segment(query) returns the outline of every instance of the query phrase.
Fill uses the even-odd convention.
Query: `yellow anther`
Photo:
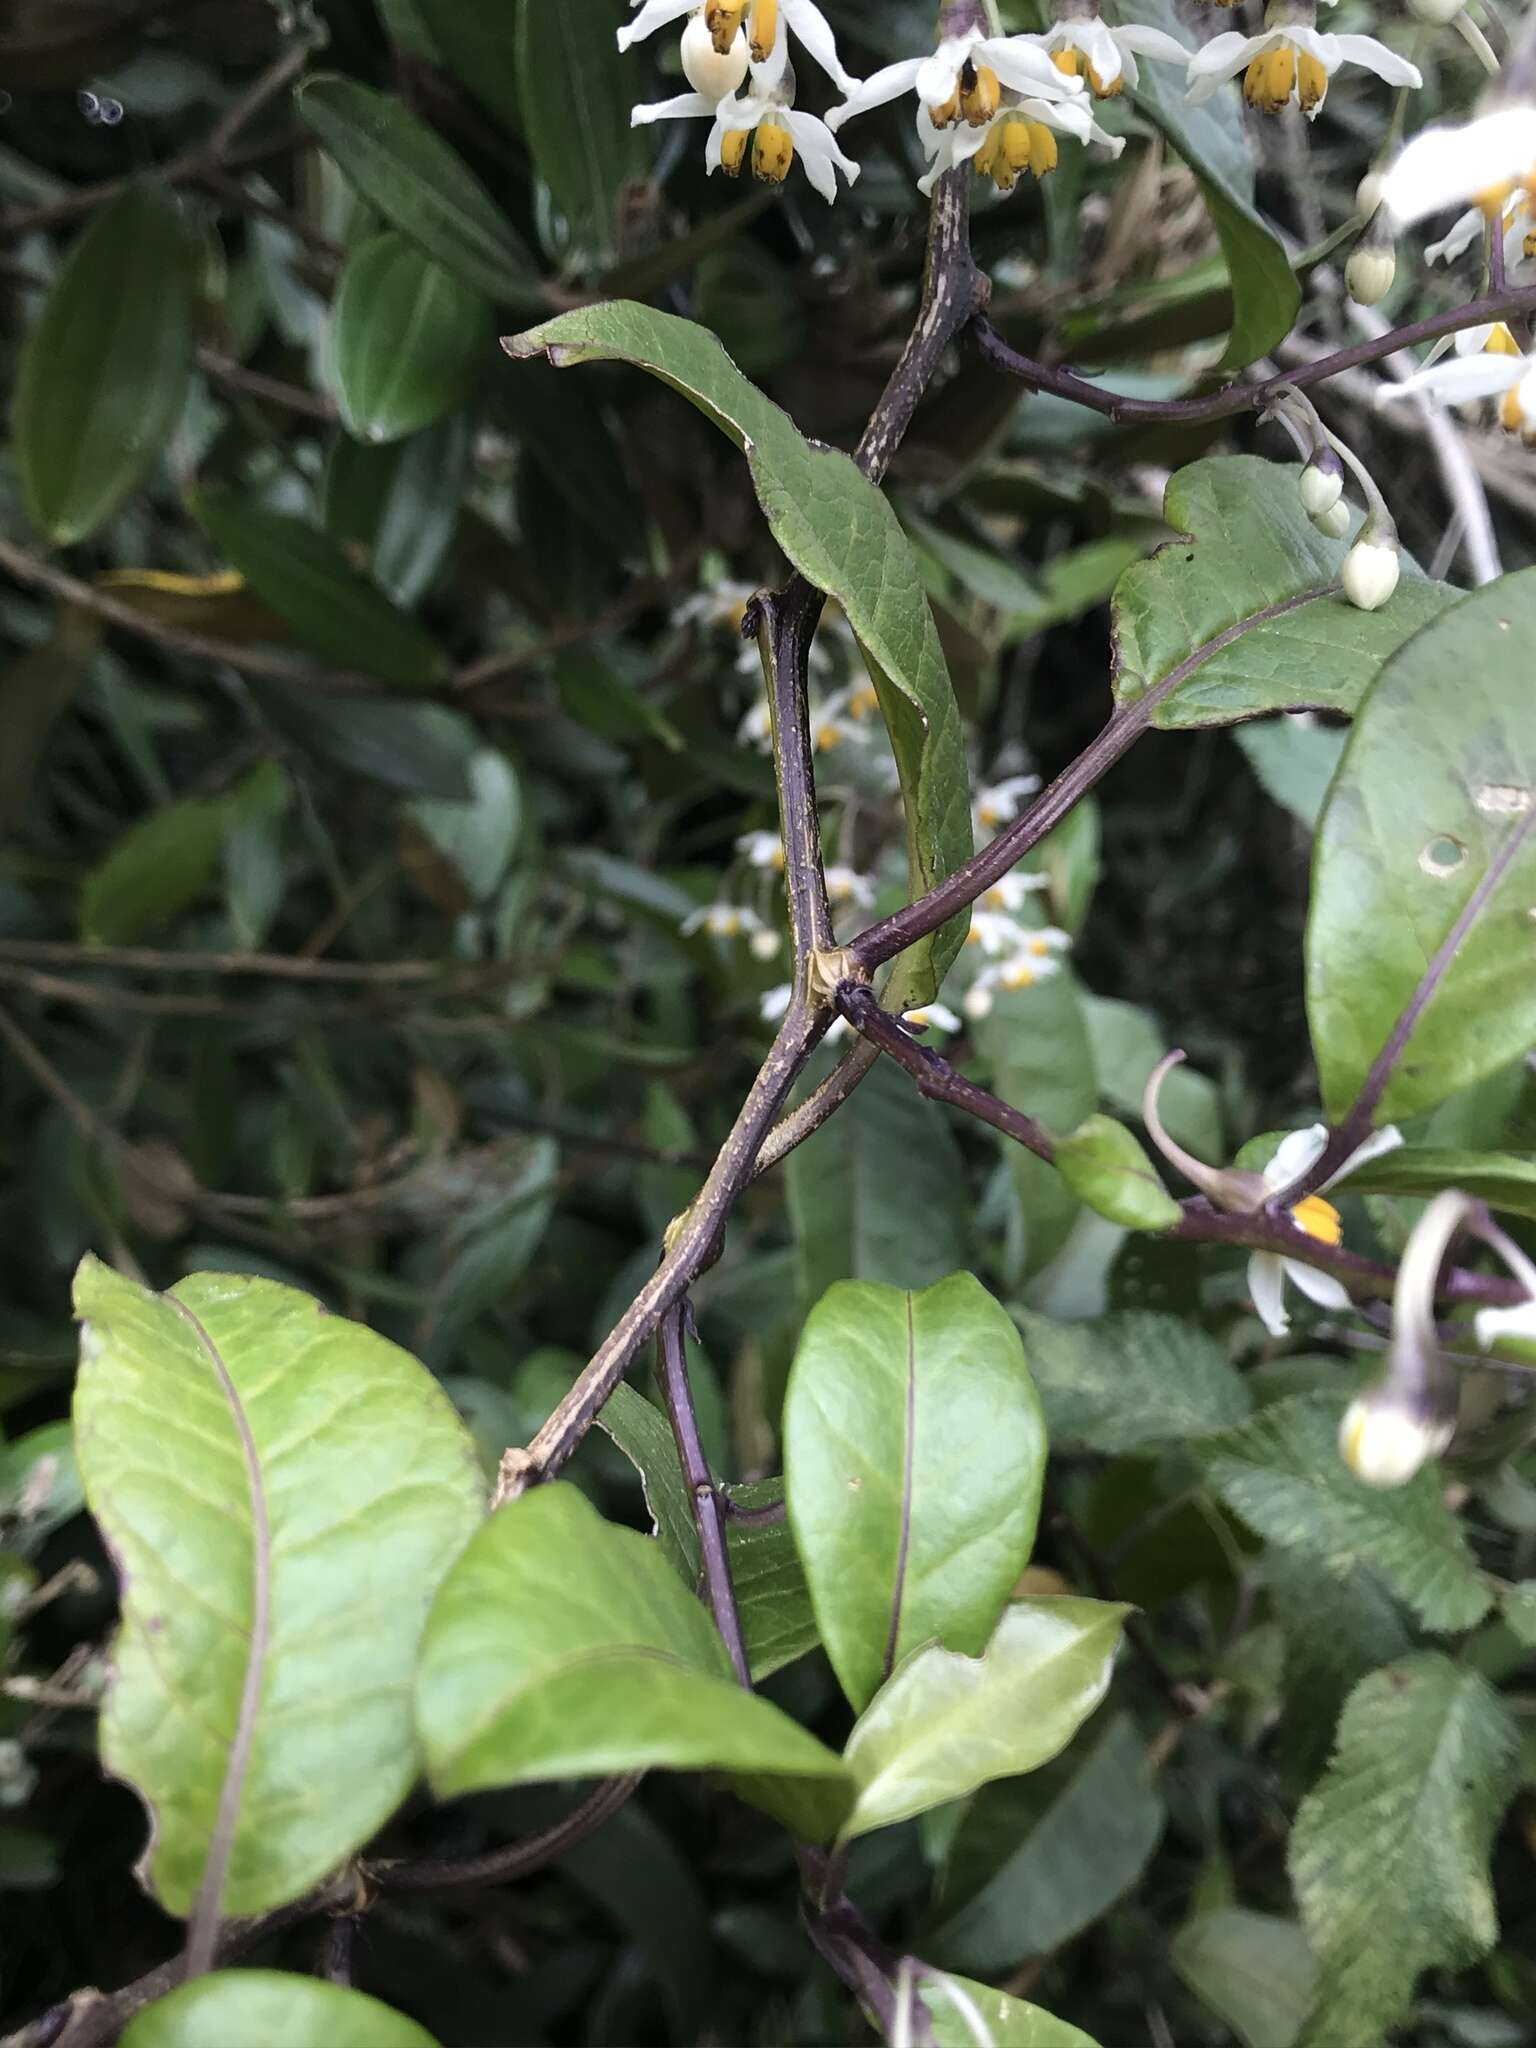
[[[1086,77],[1091,93],[1096,97],[1101,99],[1118,96],[1123,92],[1125,80],[1124,70],[1117,72],[1113,80],[1106,84],[1097,70],[1090,62],[1086,67]]]
[[[705,24],[712,38],[716,52],[728,56],[747,10],[748,0],[706,0],[704,14]]]
[[[977,176],[991,180],[1001,192],[1011,191],[1017,180],[1017,171],[1010,163],[1006,145],[1008,133],[1015,123],[1003,123],[996,127],[987,138],[974,160]]]
[[[1322,104],[1328,88],[1328,72],[1322,61],[1311,53],[1302,52],[1298,64],[1298,82],[1300,103],[1304,112],[1310,114]]]
[[[974,66],[967,64],[962,74],[961,111],[971,127],[985,127],[997,113],[1001,98],[1000,82],[996,72],[986,65]]]
[[[1028,126],[1029,152],[1029,169],[1038,180],[1056,169],[1058,161],[1058,146],[1054,133],[1043,124],[1031,122]]]
[[[1285,45],[1254,57],[1247,68],[1244,83],[1244,97],[1249,105],[1269,113],[1278,113],[1290,102],[1296,83],[1296,54],[1290,46]]]
[[[778,33],[779,0],[753,0],[749,21],[749,42],[753,61],[764,64],[773,53]]]
[[[1500,410],[1500,419],[1505,430],[1511,433],[1520,433],[1526,425],[1518,387],[1512,387],[1504,396]]]
[[[1484,352],[1500,355],[1518,356],[1523,353],[1507,325],[1501,322],[1495,324],[1484,345]]]
[[[856,721],[862,721],[878,710],[879,702],[878,693],[873,685],[866,685],[858,690],[850,700],[847,707],[848,715]]]
[[[935,128],[942,129],[952,126],[959,120],[961,103],[961,93],[958,83],[954,91],[946,101],[929,109],[930,117]]]
[[[1321,1196],[1311,1195],[1300,1202],[1290,1211],[1293,1222],[1307,1235],[1325,1244],[1336,1247],[1342,1244],[1342,1220],[1336,1208]]]
[[[1034,986],[1037,978],[1032,969],[1020,963],[1015,963],[1006,970],[1002,976],[1003,985],[1010,990],[1019,990]]]
[[[1039,937],[1029,940],[1027,948],[1029,953],[1038,958],[1044,958],[1050,953],[1051,949],[1049,942]]]
[[[1508,179],[1474,194],[1474,202],[1489,219],[1501,219],[1505,205],[1517,188],[1519,181]]]
[[[829,725],[822,728],[816,737],[817,750],[824,753],[832,751],[842,743],[844,736],[842,729],[836,725]]]
[[[748,145],[752,138],[752,130],[726,131],[721,143],[721,167],[730,178],[739,176],[745,160]]]
[[[1065,74],[1073,76],[1080,75],[1084,64],[1083,53],[1074,47],[1068,46],[1052,53],[1052,61],[1056,68]]]
[[[757,180],[781,185],[786,179],[794,161],[794,143],[789,129],[777,121],[763,120],[756,130],[753,153],[753,171]]]
[[[1536,259],[1536,229],[1525,235],[1523,242],[1523,254],[1528,259]]]

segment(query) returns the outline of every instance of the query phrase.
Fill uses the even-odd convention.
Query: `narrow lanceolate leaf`
[[[841,1833],[845,1841],[962,1797],[984,1783],[1034,1770],[1060,1751],[1103,1697],[1109,1685],[1126,1607],[1076,1598],[1043,1598],[1010,1604],[982,1657],[972,1658],[934,1645],[916,1652],[890,1679],[855,1726],[844,1754],[858,1791]]]
[[[161,455],[185,399],[193,350],[194,252],[174,199],[157,185],[133,186],[96,216],[74,245],[23,346],[18,369],[13,418],[14,452],[22,496],[30,517],[50,540],[63,546],[89,536],[123,504]]]
[[[184,1985],[140,2011],[122,2037],[122,2048],[234,2048],[234,2044],[281,2043],[283,2048],[437,2048],[432,2038],[418,2024],[366,1994],[314,1979],[267,1969],[217,1972]]]
[[[1057,1448],[1080,1447],[1117,1454],[1208,1435],[1247,1420],[1253,1405],[1247,1387],[1215,1341],[1186,1318],[1135,1309],[1084,1322],[1061,1323],[1029,1310],[1018,1314],[1034,1379],[1044,1406],[1050,1439]]]
[[[808,1318],[790,1376],[783,1419],[789,1514],[824,1644],[854,1709],[863,1710],[901,1658],[928,1642],[975,1654],[984,1647],[1033,1548],[1046,1452],[1045,1434],[1022,1343],[1007,1314],[972,1275],[961,1272],[918,1294],[870,1283],[842,1282],[826,1294]]]
[[[1298,2048],[1374,2048],[1411,2004],[1415,1979],[1429,1968],[1464,1969],[1489,1951],[1498,1937],[1495,1904],[1487,1866],[1495,1827],[1517,1783],[1518,1735],[1506,1710],[1481,1675],[1426,1652],[1372,1673],[1356,1688],[1343,1712],[1333,1764],[1298,1812],[1289,1857],[1292,1880],[1319,1968],[1316,1998]]]
[[[358,669],[400,686],[422,686],[434,680],[443,668],[442,656],[422,627],[355,569],[330,535],[291,515],[274,512],[230,489],[199,494],[193,509],[221,553],[312,651],[350,669]]]
[[[444,65],[514,133],[520,125],[521,111],[517,85],[517,3],[486,7],[477,0],[410,0],[420,26],[430,44],[434,61]],[[390,0],[390,11],[397,9],[400,0]]]
[[[442,1796],[515,1784],[650,1768],[725,1769],[820,1782],[835,1795],[845,1779],[841,1761],[776,1707],[740,1689],[711,1616],[650,1539],[606,1523],[574,1486],[555,1483],[503,1507],[472,1541],[442,1587],[427,1628],[417,1674],[417,1715],[433,1782]]]
[[[603,247],[611,240],[617,201],[625,181],[643,162],[641,138],[628,121],[633,97],[633,63],[617,50],[616,30],[630,18],[627,0],[584,0],[578,9],[565,0],[519,0],[518,68],[524,132],[537,169],[558,208],[581,241]]]
[[[695,324],[626,301],[572,311],[504,344],[518,358],[546,353],[558,367],[616,358],[650,371],[684,395],[744,450],[765,515],[784,553],[809,582],[839,600],[871,666],[901,776],[913,888],[926,891],[964,861],[972,846],[964,746],[952,685],[913,551],[888,502],[844,454],[807,443],[784,412],[740,374],[713,334]],[[930,999],[965,935],[963,916],[920,944],[902,965],[901,994],[908,1008]]]
[[[1527,569],[1481,589],[1409,642],[1385,667],[1359,715],[1319,828],[1307,944],[1308,1010],[1326,1107],[1335,1119],[1346,1111],[1403,1019],[1379,1113],[1392,1119],[1427,1109],[1519,1056],[1536,1041],[1536,976],[1531,971],[1536,902],[1536,723],[1531,716],[1531,651],[1536,642],[1536,570]]]
[[[1314,708],[1353,713],[1387,658],[1426,622],[1457,601],[1462,593],[1406,572],[1390,602],[1377,612],[1358,611],[1339,594],[1339,578],[1348,543],[1328,539],[1313,526],[1299,503],[1299,467],[1237,455],[1202,460],[1176,473],[1167,486],[1164,517],[1182,536],[1122,575],[1113,597],[1114,687],[1118,701],[1128,704],[1160,685],[1200,650],[1210,650],[1157,704],[1152,722],[1167,729],[1225,724],[1270,712]]]
[[[123,1573],[123,1611],[101,1735],[105,1766],[136,1788],[154,1816],[145,1876],[167,1911],[186,1916],[199,1894],[229,1915],[252,1915],[296,1897],[376,1832],[420,1771],[410,1707],[411,1679],[426,1612],[443,1574],[482,1516],[482,1486],[472,1440],[434,1380],[402,1350],[295,1291],[266,1280],[201,1274],[158,1296],[87,1259],[76,1280],[82,1359],[75,1400],[76,1443],[88,1502]]]
[[[1355,1478],[1338,1453],[1337,1436],[1345,1402],[1328,1394],[1301,1394],[1271,1406],[1240,1426],[1190,1446],[1227,1506],[1268,1541],[1306,1554],[1340,1577],[1358,1566],[1368,1567],[1434,1631],[1470,1628],[1488,1610],[1491,1597],[1479,1575],[1458,1521],[1444,1505],[1438,1473],[1429,1465],[1407,1487],[1374,1490]]]
[[[539,303],[542,291],[532,260],[492,198],[454,150],[396,99],[337,73],[308,78],[296,97],[299,111],[363,199],[430,257],[495,303],[529,308]]]
[[[482,294],[427,257],[400,234],[390,231],[367,240],[350,255],[342,274],[333,311],[332,354],[342,413],[350,432],[366,441],[394,441],[434,423],[466,398],[488,354],[492,331],[491,308]]]

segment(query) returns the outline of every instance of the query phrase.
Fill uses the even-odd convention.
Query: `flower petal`
[[[1531,365],[1528,358],[1485,354],[1454,358],[1415,373],[1399,384],[1388,385],[1378,393],[1377,403],[1385,403],[1428,392],[1448,404],[1457,404],[1502,393],[1518,383]]]
[[[788,128],[796,143],[808,178],[816,191],[831,204],[838,195],[836,170],[841,169],[851,185],[859,178],[861,166],[842,153],[825,122],[808,113],[785,110],[778,116]]]
[[[919,98],[929,107],[942,106],[951,99],[958,88],[961,69],[969,54],[972,43],[980,40],[979,33],[973,32],[970,36],[945,38],[931,55],[918,63],[915,84]]]
[[[1483,230],[1484,218],[1480,209],[1474,207],[1461,215],[1442,240],[1426,246],[1424,253],[1427,263],[1449,262],[1461,256],[1479,240]]]
[[[627,51],[634,43],[647,37],[656,30],[690,12],[699,0],[645,0],[645,3],[632,21],[617,30],[617,44],[620,51]]]
[[[1103,85],[1108,86],[1120,77],[1124,64],[1119,37],[1113,34],[1096,15],[1075,25],[1074,41],[1084,52]]]
[[[1271,1336],[1282,1337],[1288,1333],[1291,1323],[1284,1305],[1284,1287],[1285,1267],[1280,1258],[1274,1254],[1259,1252],[1250,1257],[1247,1274],[1248,1286],[1255,1310]]]
[[[914,88],[925,59],[908,59],[889,66],[875,73],[856,87],[842,105],[832,110],[826,118],[828,127],[836,131],[849,119],[895,100]]]
[[[1070,98],[1084,92],[1081,79],[1058,71],[1041,42],[1030,36],[1020,35],[991,41],[985,45],[985,60],[996,73],[1001,83],[1017,92],[1049,98]]]
[[[811,0],[781,0],[782,15],[812,59],[845,94],[855,89],[859,83],[843,66],[839,57],[834,33],[820,7]]]
[[[1270,49],[1285,39],[1273,33],[1249,37],[1235,31],[1227,31],[1217,35],[1195,52],[1188,63],[1190,84],[1208,79],[1218,82],[1235,77],[1253,57]]]
[[[1417,67],[1374,38],[1357,34],[1341,34],[1328,38],[1336,45],[1340,60],[1362,67],[1391,85],[1414,88],[1422,87],[1423,78]]]
[[[637,105],[631,108],[630,120],[632,128],[670,119],[716,118],[717,104],[699,93],[689,92],[661,102]],[[725,101],[721,105],[733,105],[735,101]]]
[[[1283,1192],[1309,1172],[1326,1149],[1328,1134],[1326,1126],[1320,1123],[1286,1135],[1262,1173],[1265,1186],[1271,1195]]]
[[[1432,127],[1415,136],[1384,175],[1381,197],[1399,224],[1408,226],[1431,213],[1465,201],[1512,178],[1520,178],[1536,167],[1536,104],[1508,105],[1465,125]]]
[[[1336,1277],[1300,1261],[1287,1259],[1282,1261],[1285,1275],[1301,1292],[1318,1305],[1335,1309],[1348,1309],[1352,1304],[1348,1291]]]
[[[1401,1132],[1395,1125],[1388,1125],[1372,1133],[1346,1160],[1339,1170],[1325,1183],[1325,1187],[1332,1187],[1366,1164],[1400,1148],[1405,1143]]]
[[[1131,24],[1113,31],[1114,39],[1123,51],[1131,51],[1163,60],[1187,65],[1193,53],[1176,38],[1162,30],[1147,25]]]

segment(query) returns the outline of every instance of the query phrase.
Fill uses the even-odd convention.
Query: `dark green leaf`
[[[472,421],[461,411],[401,443],[381,447],[359,443],[346,434],[338,435],[326,467],[323,516],[327,530],[338,540],[361,552],[372,580],[397,604],[410,609],[425,596],[436,580],[457,529],[471,451]]]
[[[387,231],[361,244],[348,258],[335,298],[331,344],[341,409],[349,430],[363,440],[387,443],[434,423],[466,398],[490,352],[493,322],[485,297],[424,255],[402,235]]]
[[[281,2043],[283,2048],[435,2048],[435,2043],[416,2023],[366,1994],[314,1979],[268,1970],[221,1971],[182,1986],[140,2010],[122,2037],[122,2048],[232,2048]]]
[[[1023,1310],[1018,1317],[1046,1415],[1051,1441],[1058,1448],[1077,1446],[1117,1454],[1204,1436],[1245,1421],[1252,1401],[1243,1380],[1215,1342],[1190,1320],[1143,1311],[1125,1311],[1087,1322],[1063,1323]]]
[[[93,944],[133,943],[147,931],[178,917],[205,895],[218,872],[229,820],[226,804],[218,800],[188,799],[151,813],[127,831],[85,881],[81,896],[80,921],[82,937]]]
[[[1170,1195],[1142,1146],[1125,1126],[1104,1115],[1093,1115],[1067,1136],[1056,1141],[1054,1163],[1068,1186],[1090,1209],[1127,1229],[1147,1231],[1165,1230],[1179,1223],[1183,1214],[1179,1203]]]
[[[630,126],[629,109],[635,97],[632,64],[617,50],[616,31],[630,18],[627,0],[583,0],[579,11],[564,0],[519,0],[517,61],[523,128],[537,170],[580,241],[603,248],[612,240],[616,205],[625,182],[643,163],[639,136]]]
[[[481,0],[411,0],[422,31],[430,42],[435,61],[443,64],[514,133],[521,121],[516,48],[519,0],[488,6]],[[398,7],[401,0],[390,0],[391,7]]]
[[[1529,1153],[1486,1153],[1436,1146],[1405,1146],[1360,1168],[1350,1176],[1350,1193],[1428,1197],[1446,1188],[1455,1187],[1509,1213],[1536,1219],[1536,1157]]]
[[[1053,1128],[1070,1130],[1083,1122],[1096,1108],[1098,1089],[1091,1045],[1075,976],[1066,970],[1024,990],[998,990],[990,1013],[974,1030],[980,1065],[998,1096]],[[1024,1211],[1027,1270],[1037,1272],[1061,1250],[1081,1209],[1077,1195],[1053,1168],[1009,1139],[1003,1149]]]
[[[1314,1993],[1317,1966],[1301,1927],[1293,1921],[1230,1906],[1198,1916],[1178,1932],[1170,1955],[1175,1968],[1193,1992],[1236,2033],[1244,2048],[1293,2048]]]
[[[1246,724],[1234,735],[1265,792],[1310,831],[1315,829],[1333,777],[1343,754],[1348,733],[1338,728],[1325,726],[1305,714]]]

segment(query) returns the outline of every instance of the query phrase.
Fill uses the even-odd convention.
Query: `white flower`
[[[1028,896],[1050,889],[1050,878],[1042,873],[1013,869],[985,891],[978,902],[984,911],[999,911],[1012,914],[1019,912]]]
[[[815,0],[702,0],[645,0],[634,20],[616,32],[620,51],[685,15],[692,15],[719,55],[733,51],[738,35],[749,52],[758,81],[765,86],[777,85],[787,66],[787,35],[791,29],[817,64],[845,94],[859,83],[848,74],[838,58],[834,33]]]
[[[1342,499],[1344,486],[1342,468],[1336,455],[1329,450],[1330,467],[1312,460],[1303,468],[1299,483],[1299,492],[1303,508],[1311,519],[1315,520],[1332,512]]]
[[[776,832],[764,830],[749,832],[737,838],[736,847],[754,869],[782,873],[786,864],[785,850],[781,836]]]
[[[736,733],[741,743],[762,751],[771,750],[772,742],[771,710],[767,697],[763,695],[756,699],[740,722]]]
[[[779,933],[771,929],[764,929],[752,934],[749,941],[750,949],[754,957],[761,961],[766,962],[775,958],[781,949],[782,939]]]
[[[1345,596],[1354,607],[1367,611],[1377,610],[1388,601],[1397,588],[1400,576],[1400,559],[1396,544],[1361,538],[1349,551],[1342,566],[1341,581]]]
[[[1505,1338],[1524,1343],[1536,1344],[1536,1298],[1516,1307],[1503,1309],[1491,1308],[1478,1311],[1474,1319],[1478,1344],[1486,1349]]]
[[[681,922],[681,931],[686,936],[702,930],[712,937],[728,939],[753,936],[767,929],[762,918],[752,908],[716,902],[691,912]]]
[[[1032,935],[1030,929],[1008,914],[979,909],[973,911],[965,942],[966,946],[978,948],[988,959],[1018,952]]]
[[[1415,373],[1401,383],[1383,387],[1378,404],[1426,392],[1452,405],[1501,394],[1500,421],[1508,431],[1536,437],[1536,354],[1510,353],[1505,337],[1509,334],[1501,325],[1485,330],[1483,345],[1479,353],[1460,354]]]
[[[760,1013],[764,1021],[774,1025],[780,1022],[788,1010],[793,991],[790,983],[783,983],[765,992],[760,1003]],[[851,1028],[844,1017],[838,1015],[831,1023],[825,1035],[826,1041],[830,1043],[847,1035]]]
[[[1036,36],[989,37],[977,28],[959,36],[944,37],[931,55],[902,60],[879,71],[848,94],[844,104],[829,113],[829,124],[835,131],[850,119],[913,92],[935,130],[963,123],[982,130],[999,109],[1003,88],[1046,100],[1063,99],[1082,93],[1082,81],[1058,71]]]
[[[677,607],[672,615],[676,623],[698,623],[739,633],[743,624],[747,607],[757,588],[752,584],[723,578],[709,589],[700,591]]]
[[[1250,105],[1275,114],[1296,98],[1309,119],[1317,117],[1332,77],[1344,63],[1360,65],[1392,85],[1422,86],[1422,78],[1416,67],[1374,39],[1363,35],[1320,33],[1315,27],[1315,8],[1306,0],[1269,0],[1263,33],[1248,38],[1236,32],[1220,33],[1192,56],[1186,103],[1196,106],[1211,98],[1223,82],[1244,71],[1244,96]]]
[[[955,1012],[942,1003],[934,1002],[913,1010],[906,1011],[904,1021],[916,1030],[933,1029],[951,1034],[962,1030],[962,1021]]]
[[[1432,213],[1489,194],[1504,196],[1499,189],[1536,178],[1536,104],[1505,105],[1464,125],[1433,126],[1413,138],[1382,177],[1382,199],[1400,225],[1408,226]]]
[[[920,108],[916,127],[929,160],[929,171],[918,182],[919,190],[930,195],[938,180],[957,165],[974,160],[977,176],[990,180],[1001,192],[1011,191],[1024,171],[1042,179],[1057,167],[1058,156],[1055,132],[1066,133],[1081,143],[1098,142],[1117,157],[1125,145],[1123,139],[1112,136],[1093,119],[1090,99],[1053,101],[1035,97],[1021,98],[1009,93],[994,118],[984,127],[954,126],[941,129],[934,125],[925,108]]]
[[[862,909],[872,909],[875,901],[875,888],[869,880],[848,866],[835,865],[826,868],[825,875],[829,900],[835,905],[852,905]]]
[[[976,791],[972,805],[973,828],[979,837],[983,832],[993,835],[1017,817],[1024,799],[1037,793],[1042,785],[1037,775],[1019,774]]]
[[[738,177],[749,155],[754,176],[763,183],[784,183],[798,154],[812,187],[830,203],[838,196],[836,172],[841,169],[851,186],[861,168],[842,153],[827,125],[815,116],[795,111],[791,103],[793,76],[788,75],[770,88],[754,83],[752,93],[715,102],[696,92],[631,109],[631,126],[642,126],[669,119],[709,119],[713,123],[706,144],[706,165],[710,174],[723,168],[729,176]]]
[[[1536,234],[1533,230],[1532,197],[1523,190],[1508,194],[1502,209],[1506,273],[1512,273],[1536,256]],[[1460,215],[1442,239],[1425,247],[1424,254],[1428,263],[1453,262],[1483,241],[1488,218],[1481,207],[1474,206]]]
[[[846,689],[833,694],[818,707],[812,707],[809,720],[810,736],[814,750],[819,753],[831,752],[859,731],[863,715],[850,716],[850,705],[853,692]]]
[[[1440,1455],[1453,1439],[1455,1423],[1421,1413],[1387,1386],[1367,1390],[1352,1401],[1341,1423],[1339,1446],[1345,1463],[1368,1486],[1385,1489],[1405,1485],[1431,1457]]]
[[[1084,75],[1091,92],[1098,98],[1118,95],[1126,85],[1134,89],[1140,80],[1137,53],[1186,66],[1192,53],[1175,38],[1160,29],[1134,24],[1111,27],[1103,22],[1091,0],[1058,0],[1058,15],[1052,26],[1038,39],[1044,49],[1051,53],[1057,69],[1072,75]]]
[[[1272,1336],[1285,1336],[1290,1326],[1284,1303],[1285,1280],[1289,1279],[1311,1300],[1330,1309],[1348,1308],[1351,1296],[1338,1279],[1300,1261],[1258,1251],[1250,1257],[1247,1278],[1254,1307]],[[1326,1148],[1329,1133],[1323,1124],[1287,1135],[1262,1173],[1263,1184],[1270,1199],[1283,1195],[1309,1172]],[[1337,1210],[1318,1193],[1307,1197],[1290,1209],[1291,1220],[1308,1235],[1334,1247],[1342,1243],[1342,1223]],[[1363,1164],[1402,1145],[1401,1132],[1389,1125],[1368,1138],[1323,1185],[1330,1189]]]
[[[1061,972],[1063,963],[1054,951],[1048,946],[1037,950],[1032,946],[982,968],[963,999],[962,1006],[967,1016],[978,1021],[992,1012],[998,991],[1023,992]]]

